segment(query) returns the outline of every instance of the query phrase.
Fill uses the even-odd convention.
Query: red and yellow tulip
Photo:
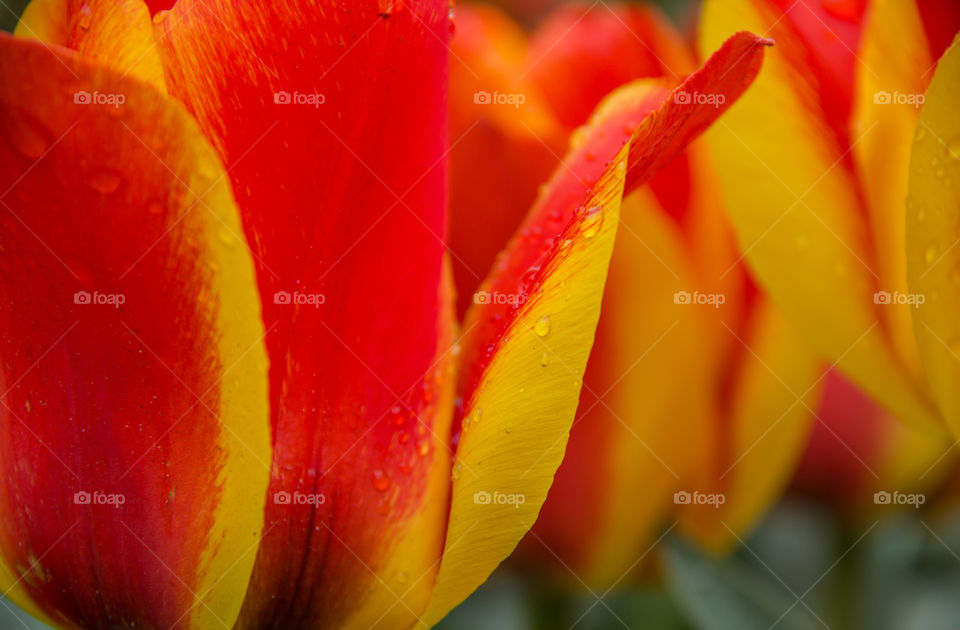
[[[957,79],[952,69],[957,52],[955,45],[940,59],[960,24],[960,11],[956,3],[907,0],[846,1],[706,0],[702,17],[701,50],[707,50],[727,28],[750,27],[776,40],[781,53],[748,96],[709,138],[716,158],[727,166],[721,172],[725,197],[741,248],[762,287],[816,350],[869,395],[882,403],[897,417],[939,437],[939,454],[950,445],[942,434],[942,418],[956,430],[960,427],[955,391],[954,310],[956,267],[952,260],[954,198],[950,197],[949,171],[958,165],[950,147],[952,121],[936,118],[957,104],[952,101]]]
[[[93,628],[404,628],[435,623],[488,577],[533,523],[562,457],[593,338],[623,195],[641,186],[726,109],[679,102],[665,87],[630,86],[611,97],[582,132],[564,167],[556,171],[482,287],[491,294],[524,295],[524,300],[475,304],[457,327],[446,244],[447,78],[451,19],[447,3],[394,1],[348,5],[297,0],[283,3],[183,0],[146,5],[138,0],[38,0],[29,7],[14,38],[0,36],[0,282],[3,482],[0,486],[0,586],[9,598],[56,626]],[[740,96],[759,70],[765,40],[740,32],[677,89]]]
[[[599,587],[618,583],[654,543],[661,528],[675,524],[712,549],[728,548],[758,517],[790,479],[805,442],[816,402],[822,366],[746,274],[721,205],[717,169],[704,143],[696,141],[645,186],[625,198],[598,330],[567,452],[539,520],[525,543],[525,557],[568,567],[578,579]],[[638,79],[637,89],[655,90],[675,85],[694,68],[693,53],[657,11],[639,6],[569,6],[552,15],[528,38],[501,13],[485,7],[462,7],[458,28],[466,36],[454,41],[453,86],[463,86],[452,104],[453,138],[464,137],[452,150],[452,250],[469,252],[457,277],[460,294],[472,294],[473,278],[497,253],[498,231],[512,229],[539,183],[527,174],[558,164],[562,139],[573,131],[572,147],[579,147],[584,131],[574,129],[617,83]],[[528,98],[515,113],[472,102],[465,94],[477,90],[522,93]],[[504,179],[499,163],[488,167],[483,158],[492,146],[511,156],[529,156]],[[677,98],[708,101],[716,94],[680,90]],[[576,171],[578,166],[565,158],[559,168]],[[501,209],[491,218],[488,207]]]

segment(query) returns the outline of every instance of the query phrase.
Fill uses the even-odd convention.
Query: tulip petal
[[[914,0],[875,0],[868,11],[859,52],[852,131],[860,140],[852,150],[865,198],[874,250],[884,254],[876,257],[875,269],[880,290],[892,294],[907,294],[904,206],[906,196],[911,144],[929,74],[924,74],[932,66],[922,25]],[[897,354],[917,380],[921,379],[911,317],[914,308],[908,303],[889,303],[879,309],[882,321],[889,334]]]
[[[595,4],[575,3],[562,6],[550,14],[531,36],[524,75],[541,90],[560,121],[569,128],[582,124],[605,96],[619,86],[640,78],[664,78],[675,84],[696,69],[689,45],[666,17],[656,8],[639,4]]]
[[[960,294],[957,290],[960,250],[957,246],[957,235],[960,228],[960,124],[956,114],[960,101],[960,47],[956,41],[941,59],[927,92],[912,146],[907,207],[907,260],[910,291],[926,298],[916,309],[915,330],[924,369],[938,404],[954,434],[960,435],[960,399],[957,395],[960,383],[960,323],[956,317],[960,304]]]
[[[232,624],[239,612],[261,534],[271,455],[265,348],[253,267],[221,163],[187,114],[150,86],[83,61],[70,51],[2,35],[0,45],[0,237],[4,253],[0,267],[2,390],[0,425],[4,481],[0,486],[0,543],[5,593],[30,609],[29,599],[56,622],[73,627],[213,628]]]
[[[706,321],[717,309],[678,303],[674,296],[700,285],[682,234],[648,188],[642,188],[624,199],[621,215],[623,228],[618,231],[594,344],[584,378],[584,386],[566,452],[532,535],[525,542],[525,551],[541,556],[546,563],[555,564],[554,554],[591,588],[607,588],[619,582],[648,548],[664,518],[672,509],[673,495],[708,456],[710,445],[714,443],[708,407],[716,386],[713,378],[719,366],[708,348],[712,345]],[[642,489],[642,501],[624,500]],[[561,576],[568,573],[563,566],[556,568]]]
[[[35,39],[77,50],[82,56],[94,59],[117,70],[125,76],[129,74],[149,83],[162,92],[165,88],[159,55],[154,40],[150,12],[142,0],[33,0],[26,8],[15,30],[15,36]]]
[[[427,603],[443,539],[449,470],[451,292],[444,274],[447,123],[449,4],[441,0],[334,4],[317,0],[251,3],[222,0],[179,0],[169,12],[155,14],[154,21],[168,91],[186,105],[228,165],[245,231],[255,252],[271,368],[272,421],[275,451],[271,496],[290,497],[291,503],[268,502],[267,528],[238,628],[395,627],[413,623]]]
[[[724,497],[721,504],[691,502],[681,510],[681,528],[707,548],[719,551],[728,549],[736,543],[739,533],[747,531],[780,494],[790,479],[802,453],[814,415],[819,393],[821,365],[806,343],[802,342],[789,323],[767,300],[758,296],[743,326],[744,332],[729,330],[740,346],[727,368],[730,382],[727,405],[720,410],[719,447],[703,469],[701,478],[691,490],[706,494],[718,493]]]
[[[449,528],[437,586],[423,621],[433,624],[483,582],[533,524],[561,460],[579,396],[581,380],[593,339],[623,191],[641,185],[744,92],[758,71],[767,41],[744,32],[731,37],[706,65],[671,94],[652,83],[637,83],[619,90],[602,103],[592,122],[575,137],[571,154],[556,173],[483,287],[489,298],[474,306],[466,317],[459,390],[464,410],[457,452]],[[726,104],[687,103],[680,95],[686,89],[727,96]],[[498,295],[515,298],[502,304]]]
[[[837,363],[840,369],[903,419],[933,425],[938,421],[936,411],[915,379],[896,357],[889,335],[879,321],[875,261],[877,255],[870,242],[855,178],[849,166],[843,135],[829,115],[830,109],[820,101],[815,76],[796,65],[806,50],[789,24],[764,9],[771,3],[754,0],[706,0],[701,43],[708,50],[733,28],[747,28],[767,33],[778,41],[778,53],[771,55],[769,68],[760,76],[751,92],[708,134],[718,158],[725,196],[740,244],[758,280],[777,305],[816,350]],[[805,10],[803,3],[797,3],[797,11]]]
[[[453,260],[459,316],[464,315],[474,293],[496,256],[518,227],[537,194],[537,186],[548,178],[565,147],[568,131],[556,122],[536,87],[529,81],[522,80],[526,50],[526,34],[501,11],[489,5],[460,5],[455,8],[456,33],[451,44],[452,57],[450,72],[451,139],[450,158],[450,249],[455,255]],[[523,100],[514,104],[491,102],[496,94]]]

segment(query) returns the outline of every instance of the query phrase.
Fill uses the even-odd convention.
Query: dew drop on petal
[[[545,337],[549,333],[551,329],[551,325],[549,317],[545,315],[539,319],[536,323],[534,327],[534,331],[537,335],[541,337]]]
[[[602,224],[603,214],[603,210],[602,206],[593,206],[587,210],[583,220],[583,237],[588,239],[596,236],[599,231]]]
[[[391,483],[389,478],[383,470],[378,469],[373,472],[373,484],[375,489],[382,492],[388,489]]]
[[[122,182],[122,177],[119,172],[112,169],[101,169],[91,173],[88,177],[87,182],[90,187],[102,194],[110,194],[116,191]]]

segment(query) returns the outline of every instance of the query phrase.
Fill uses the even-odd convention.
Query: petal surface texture
[[[956,246],[960,217],[960,123],[955,115],[960,101],[960,48],[955,43],[941,59],[928,89],[913,143],[910,166],[909,195],[907,202],[907,258],[909,290],[926,298],[917,309],[915,329],[923,364],[935,396],[954,434],[960,436],[960,356],[960,329],[956,315],[960,306],[960,292],[957,287],[960,253]]]
[[[304,0],[280,2],[183,1],[152,18],[169,93],[186,105],[219,152],[230,173],[246,235],[254,250],[269,358],[274,460],[264,536],[239,628],[337,628],[404,627],[413,623],[426,606],[443,540],[449,486],[450,348],[452,341],[451,295],[444,267],[447,119],[445,106],[450,11],[446,2],[388,2],[351,5]]]
[[[641,185],[726,108],[688,102],[654,83],[637,83],[620,89],[602,103],[590,124],[575,136],[573,146],[481,289],[488,298],[473,305],[465,320],[458,396],[462,401],[462,419],[454,431],[457,444],[450,522],[437,587],[424,621],[433,624],[474,590],[512,550],[533,523],[563,455],[597,321],[606,273],[619,219],[620,200],[625,191]],[[704,66],[678,88],[726,94],[731,104],[747,88],[758,71],[767,41],[744,32],[731,37]]]
[[[5,593],[30,611],[43,610],[54,622],[73,627],[214,628],[231,625],[238,616],[263,529],[263,511],[271,462],[266,355],[253,264],[220,160],[182,108],[145,83],[90,64],[66,50],[3,35],[0,40],[0,237],[4,253],[0,260],[2,431],[3,482],[0,486],[0,580]]]

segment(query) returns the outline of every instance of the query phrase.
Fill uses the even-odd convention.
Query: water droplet
[[[924,259],[927,265],[933,264],[937,257],[938,253],[938,247],[936,243],[932,243],[927,246],[924,252]]]
[[[603,210],[602,206],[593,206],[587,210],[583,220],[583,237],[588,239],[594,237],[599,231],[602,223],[603,215]]]
[[[92,9],[88,4],[84,3],[81,7],[78,13],[77,22],[79,28],[85,32],[88,31],[92,21]]]
[[[551,328],[551,324],[548,316],[545,315],[538,320],[534,327],[534,331],[538,336],[543,337],[550,333]]]
[[[397,582],[401,584],[405,584],[408,582],[409,578],[408,574],[404,572],[399,572],[397,575]]]
[[[425,457],[429,452],[429,444],[427,441],[423,441],[418,444],[417,451],[421,457]]]
[[[101,169],[93,172],[88,178],[87,182],[90,187],[102,194],[110,194],[116,191],[119,187],[122,181],[122,177],[119,172],[112,169]]]
[[[457,463],[454,467],[452,473],[452,477],[454,481],[459,480],[462,476],[462,463]]]
[[[378,469],[373,472],[373,484],[375,489],[381,492],[387,490],[390,486],[390,479],[383,470]]]
[[[549,365],[549,363],[550,359],[548,354],[544,353],[541,358],[540,363],[542,367],[545,367]]]
[[[228,247],[234,247],[237,243],[237,239],[234,235],[230,230],[225,228],[221,228],[218,233],[218,237],[221,243]]]

